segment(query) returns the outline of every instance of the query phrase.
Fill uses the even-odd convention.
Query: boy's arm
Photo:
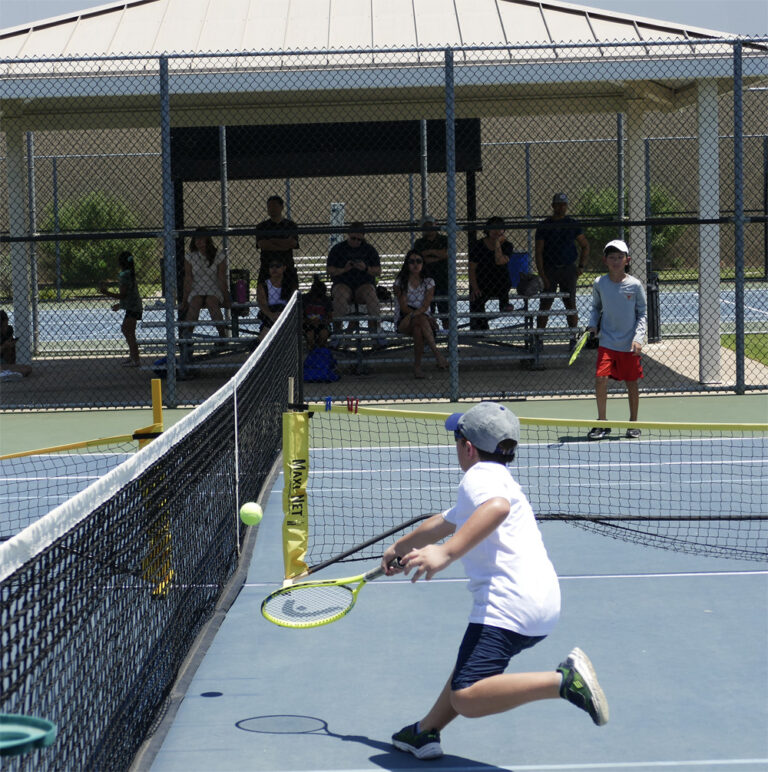
[[[635,329],[632,344],[632,352],[639,354],[645,339],[647,328],[647,302],[644,289],[641,284],[636,294],[635,309]]]
[[[595,334],[596,334],[602,308],[602,300],[598,288],[598,280],[594,280],[592,292],[592,306],[588,326],[588,330]]]
[[[422,548],[413,549],[404,556],[402,564],[407,574],[412,568],[416,570],[410,581],[415,582],[422,576],[427,580],[456,560],[460,558],[486,538],[503,523],[510,511],[510,502],[502,497],[494,497],[479,505],[461,528],[457,531],[444,543],[440,545],[430,544]]]
[[[413,531],[399,539],[385,551],[382,557],[382,564],[385,568],[388,575],[400,572],[400,567],[389,567],[389,563],[397,558],[401,558],[413,550],[430,545],[454,533],[455,529],[454,525],[445,520],[442,513],[437,513],[423,522]]]

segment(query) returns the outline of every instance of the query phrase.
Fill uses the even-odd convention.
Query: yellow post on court
[[[309,466],[309,412],[284,412],[282,426],[284,479],[283,500],[283,539],[285,578],[289,579],[304,573],[307,568],[305,559],[308,542],[308,520],[307,485]]]
[[[158,598],[166,596],[174,576],[172,565],[172,539],[170,525],[170,515],[166,509],[167,501],[152,502],[151,493],[156,484],[155,482],[152,487],[142,490],[142,498],[157,510],[157,518],[152,522],[147,531],[149,545],[147,553],[142,562],[142,577],[153,585],[152,596]],[[153,424],[135,433],[141,448],[163,431],[162,397],[161,379],[152,379],[152,388]]]

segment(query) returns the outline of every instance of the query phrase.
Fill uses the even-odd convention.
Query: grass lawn
[[[767,366],[768,366],[768,334],[764,333],[756,334],[745,334],[745,355],[749,358],[758,361]],[[729,334],[721,335],[721,345],[735,351],[736,345],[735,335]]]

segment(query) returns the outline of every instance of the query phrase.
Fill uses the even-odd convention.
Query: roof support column
[[[716,224],[699,224],[699,278],[698,282],[699,304],[699,381],[704,384],[720,383],[720,225]],[[719,174],[718,90],[716,82],[700,80],[697,84],[698,90],[697,114],[698,118],[698,162],[699,218],[706,220],[718,219],[720,214]]]
[[[645,219],[646,207],[645,146],[644,140],[643,121],[644,114],[642,102],[638,100],[630,100],[627,104],[625,125],[627,145],[626,159],[627,163],[628,214],[630,221],[640,222]],[[632,274],[645,286],[647,282],[647,272],[646,268],[647,252],[644,226],[634,225],[629,227],[629,235],[628,240],[630,248]]]
[[[31,267],[31,243],[11,242],[10,247],[11,269],[11,279],[14,316],[13,320],[14,334],[18,339],[16,346],[17,363],[30,364],[33,347],[33,327],[30,301]],[[23,237],[28,235],[27,219],[25,208],[25,133],[16,123],[12,122],[4,125],[6,139],[7,153],[6,161],[8,192],[9,229],[11,237]]]

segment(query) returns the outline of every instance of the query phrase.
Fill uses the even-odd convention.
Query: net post
[[[309,467],[309,412],[306,410],[283,412],[282,435],[284,482],[283,497],[283,546],[285,575],[286,579],[306,571],[307,565],[304,560],[308,544],[308,521],[307,486]]]
[[[161,432],[163,427],[162,385],[161,379],[154,378],[151,382],[152,405],[153,417],[153,424],[158,425]]]

